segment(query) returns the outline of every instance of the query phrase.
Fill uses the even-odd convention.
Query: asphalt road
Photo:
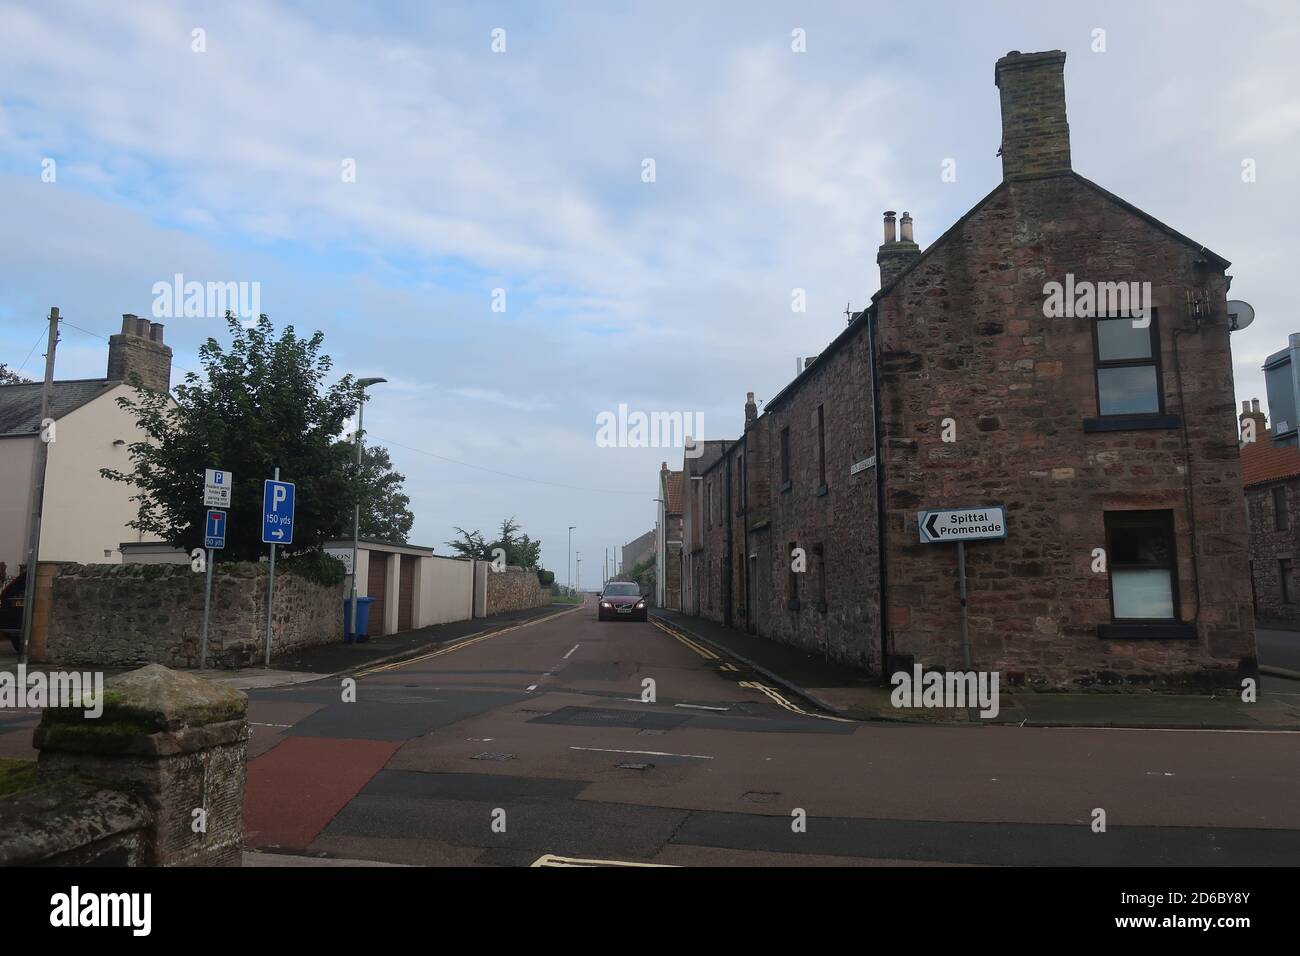
[[[339,678],[252,693],[246,843],[251,849],[406,864],[522,865],[571,859],[676,865],[963,864],[1267,865],[1300,863],[1300,735],[1268,732],[1088,730],[858,724],[805,715],[752,674],[649,623],[597,622],[591,601],[570,613],[462,642],[409,662],[359,674],[353,703]],[[1106,832],[1092,830],[1095,809],[1106,811]],[[646,679],[654,680],[655,702],[642,701]]]
[[[1300,673],[1300,631],[1257,627],[1256,634],[1258,656],[1260,663],[1274,667],[1281,668]]]

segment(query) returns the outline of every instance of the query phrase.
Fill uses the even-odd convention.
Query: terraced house
[[[925,250],[916,241],[911,216],[885,212],[879,290],[844,330],[758,413],[750,395],[742,437],[688,466],[685,499],[686,610],[882,674],[902,667],[965,668],[956,546],[921,543],[917,513],[927,509],[1004,507],[1008,536],[965,546],[970,667],[1002,672],[1006,680],[1046,686],[1232,684],[1255,670],[1254,626],[1226,303],[1228,261],[1073,171],[1064,90],[1063,51],[1003,56],[993,71],[1001,102],[1003,180]]]

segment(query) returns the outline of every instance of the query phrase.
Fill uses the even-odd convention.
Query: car
[[[625,619],[648,621],[648,595],[642,593],[641,587],[634,582],[612,581],[607,583],[598,600],[598,620],[602,621],[606,620]]]
[[[0,635],[8,638],[16,654],[19,650],[21,637],[26,577],[25,571],[20,571],[16,576],[8,581],[0,591]]]

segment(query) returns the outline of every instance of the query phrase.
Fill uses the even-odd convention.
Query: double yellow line
[[[760,691],[777,704],[788,711],[804,716],[840,722],[854,723],[848,719],[815,713],[804,710],[786,698],[773,688],[755,681],[739,681],[739,686]],[[723,660],[720,656],[684,634],[665,625],[657,619],[652,621],[657,627],[697,653],[706,660],[719,662],[723,671],[738,672],[737,668],[729,662]]]
[[[580,609],[582,604],[571,609],[531,620],[497,630],[478,633],[456,643],[442,647],[429,653],[369,668],[356,673],[355,677],[361,677],[398,668],[439,657],[521,628],[552,620]]]

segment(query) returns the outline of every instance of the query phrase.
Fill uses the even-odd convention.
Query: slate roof
[[[1266,434],[1241,447],[1243,486],[1248,487],[1288,478],[1300,476],[1300,447],[1275,445]]]
[[[683,471],[668,471],[666,480],[667,492],[666,498],[667,502],[665,510],[667,514],[682,514],[682,503],[681,499],[683,479]]]
[[[40,431],[42,382],[0,386],[0,438],[36,434]],[[105,379],[60,380],[52,383],[49,416],[56,420],[116,387],[121,382]]]

